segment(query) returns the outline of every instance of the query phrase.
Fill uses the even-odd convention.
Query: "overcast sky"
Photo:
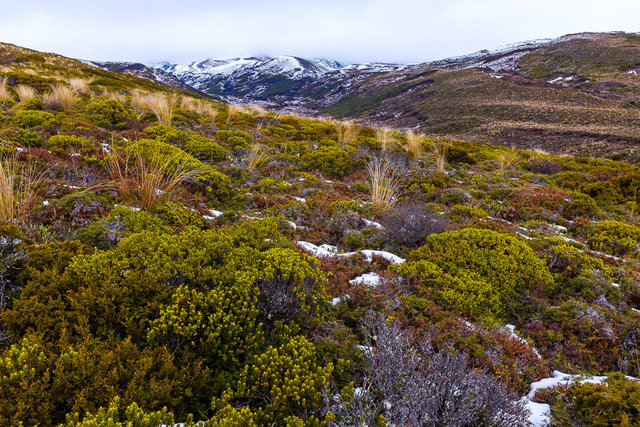
[[[586,31],[640,31],[640,0],[508,0],[320,0],[313,2],[302,0],[157,0],[153,1],[119,0],[98,1],[44,0],[4,1],[1,8],[0,40],[39,50],[54,52],[76,58],[100,60],[121,60],[150,62],[164,60],[183,63],[208,58],[226,58],[257,55],[290,55],[328,58],[350,63],[371,62],[421,62],[469,53],[510,43]]]

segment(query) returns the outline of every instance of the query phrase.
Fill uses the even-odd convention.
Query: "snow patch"
[[[379,275],[374,272],[369,272],[371,273],[366,273],[353,279],[348,282],[353,285],[359,284],[363,284],[370,287],[374,288],[379,285],[382,279]]]
[[[364,255],[367,262],[371,264],[373,256],[378,256],[383,258],[394,264],[399,264],[405,262],[406,260],[396,255],[386,251],[372,250],[364,250],[357,252],[338,253],[336,246],[324,245],[317,246],[311,243],[303,241],[297,241],[296,244],[311,253],[317,257],[332,257],[347,258],[360,253]]]
[[[362,218],[363,221],[367,227],[374,227],[381,230],[385,228],[379,223],[371,220],[370,220]]]
[[[541,356],[535,347],[531,346],[527,341],[518,335],[515,331],[515,325],[509,324],[508,324],[504,327],[509,331],[509,335],[514,339],[524,344],[531,349],[538,359],[539,359],[543,358]]]

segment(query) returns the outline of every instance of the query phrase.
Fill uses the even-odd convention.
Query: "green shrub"
[[[17,104],[17,102],[11,98],[7,98],[0,98],[0,109],[10,109]]]
[[[14,139],[22,145],[26,147],[42,147],[42,136],[35,132],[20,128],[21,129],[17,129],[13,136]]]
[[[300,159],[300,165],[306,170],[311,171],[318,170],[328,177],[339,179],[352,172],[354,168],[353,162],[348,152],[336,146],[323,146],[308,152]]]
[[[90,153],[97,152],[97,147],[89,138],[72,135],[55,135],[50,137],[45,146],[52,151],[60,153],[68,152],[72,148],[88,154]]]
[[[87,105],[86,113],[90,121],[98,126],[109,129],[116,129],[121,130],[126,127],[126,122],[132,118],[131,111],[121,103],[112,99],[96,98]]]
[[[640,228],[634,225],[624,223],[617,221],[606,220],[600,222],[587,233],[588,240],[591,247],[595,250],[602,251],[618,256],[634,254],[638,251],[638,247],[640,240]]]
[[[16,108],[19,110],[42,110],[44,106],[44,102],[41,99],[37,98],[30,98],[19,103]]]
[[[415,275],[424,280],[423,286],[434,286],[438,299],[446,301],[448,305],[470,314],[477,314],[476,302],[469,298],[472,294],[482,299],[481,305],[486,301],[493,317],[500,318],[516,317],[523,314],[527,305],[525,293],[540,288],[548,292],[552,290],[554,283],[553,278],[547,268],[530,247],[515,237],[488,230],[469,228],[461,230],[429,235],[424,246],[410,253],[406,263],[401,266],[401,273],[405,276]]]
[[[578,382],[570,386],[566,394],[553,405],[551,409],[553,425],[566,426],[582,425],[587,426],[608,426],[612,425],[629,426],[635,426],[640,425],[640,383],[628,379],[621,373],[613,373],[602,383],[595,384],[588,382]]]
[[[127,407],[123,407],[120,397],[117,396],[112,399],[107,408],[101,407],[94,413],[88,413],[82,417],[77,413],[67,415],[65,425],[68,427],[97,427],[101,426],[120,427],[156,427],[162,425],[174,425],[174,415],[165,408],[160,411],[145,411],[134,402]]]
[[[18,110],[12,120],[12,124],[16,126],[28,129],[40,126],[44,124],[53,120],[55,116],[49,112],[40,111],[22,110]]]

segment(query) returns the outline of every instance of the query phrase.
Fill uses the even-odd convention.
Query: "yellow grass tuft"
[[[438,172],[443,173],[445,169],[447,153],[448,149],[451,144],[447,142],[435,142],[433,152],[436,162],[436,167]]]
[[[258,166],[263,163],[267,156],[261,144],[255,144],[250,147],[246,163],[247,167],[250,171],[254,171]]]
[[[381,142],[381,145],[382,151],[386,151],[388,147],[388,143],[391,141],[392,131],[391,129],[387,127],[382,127],[384,128],[377,128],[375,131],[375,135],[377,140]]]
[[[70,86],[54,85],[51,91],[43,96],[43,101],[47,109],[58,110],[66,110],[72,108],[76,101],[75,92]]]
[[[139,153],[130,152],[125,157],[117,153],[107,157],[106,166],[107,171],[122,199],[128,202],[137,202],[142,209],[152,212],[160,205],[170,200],[181,184],[192,181],[200,172],[196,169],[188,168],[184,163],[176,165],[171,159],[167,159],[158,152],[154,153],[150,159],[146,159]]]
[[[37,169],[35,165],[31,164],[26,164],[20,165],[15,155],[11,157],[0,160],[0,223],[24,224],[32,207],[32,203],[35,198],[38,189],[42,183],[42,172]]]
[[[7,87],[7,81],[4,77],[0,77],[0,98],[6,98],[11,97],[10,93]]]
[[[414,161],[419,159],[424,154],[423,149],[424,135],[415,133],[413,130],[409,130],[406,134],[406,138],[407,140],[405,148],[406,150]]]
[[[349,121],[344,121],[340,122],[336,122],[335,126],[336,126],[338,141],[341,145],[347,144],[352,142],[358,137],[359,130],[353,122]]]
[[[247,113],[247,109],[245,107],[238,105],[230,104],[228,105],[226,123],[230,123],[229,122],[232,118],[238,114],[242,113],[245,114]]]
[[[73,78],[69,79],[69,85],[73,91],[79,94],[82,94],[87,93],[90,91],[89,84],[91,80],[88,81],[81,78]]]
[[[178,102],[178,98],[174,95],[167,95],[163,93],[158,92],[151,94],[144,97],[144,102],[149,109],[154,113],[159,123],[164,125],[171,126],[173,115]]]
[[[371,201],[374,206],[385,209],[392,207],[395,203],[397,194],[400,186],[400,180],[395,174],[395,165],[386,157],[381,158],[374,157],[367,163],[367,170],[369,175],[368,180],[371,187]]]
[[[36,93],[34,89],[32,87],[25,85],[20,85],[15,88],[15,91],[20,101],[23,101],[34,98],[36,97]]]

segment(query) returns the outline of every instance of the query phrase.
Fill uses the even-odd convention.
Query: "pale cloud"
[[[0,40],[40,50],[57,52],[72,57],[103,60],[155,61],[164,59],[182,62],[210,57],[223,58],[239,56],[288,54],[309,57],[325,57],[350,62],[384,61],[389,62],[415,62],[433,60],[519,41],[586,31],[639,31],[640,2],[629,0],[535,0],[463,0],[443,1],[429,0],[343,1],[331,0],[313,2],[281,0],[265,1],[235,1],[158,0],[151,2],[115,0],[104,2],[60,0],[55,2],[36,0],[27,3],[13,2],[3,6],[3,24],[0,28]]]

